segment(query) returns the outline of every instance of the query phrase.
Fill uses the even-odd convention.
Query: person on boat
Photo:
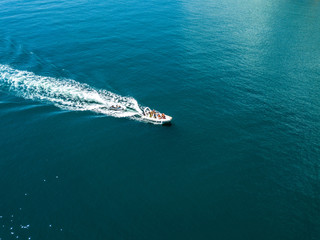
[[[165,115],[166,114],[162,113],[162,119],[165,119]]]

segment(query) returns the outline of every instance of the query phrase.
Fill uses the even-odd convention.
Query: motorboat
[[[143,111],[142,116],[141,116],[143,120],[156,124],[160,124],[164,125],[167,124],[171,124],[172,117],[159,112],[154,110],[149,109],[151,108],[146,107]]]

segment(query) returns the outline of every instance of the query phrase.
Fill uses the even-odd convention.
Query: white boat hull
[[[161,125],[169,124],[171,123],[172,117],[167,115],[164,116],[166,117],[161,119],[147,116],[142,116],[142,119],[145,121],[156,124],[163,124]]]

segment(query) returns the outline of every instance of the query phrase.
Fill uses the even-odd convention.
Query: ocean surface
[[[0,0],[0,240],[21,239],[57,240],[62,239],[124,239],[152,240],[189,239],[273,239],[320,239],[320,2],[316,0],[293,1],[283,0],[216,0],[162,0],[139,1],[135,0],[73,0]],[[167,127],[143,122],[133,112],[145,107],[158,110],[173,117],[172,125]],[[134,110],[110,111],[112,104],[121,104]]]

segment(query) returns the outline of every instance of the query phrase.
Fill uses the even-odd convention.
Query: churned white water
[[[91,111],[115,117],[128,117],[137,119],[141,112],[138,102],[133,97],[124,97],[106,90],[97,90],[89,86],[89,85],[77,82],[71,79],[59,79],[51,77],[40,76],[28,71],[22,71],[14,69],[6,65],[0,65],[0,87],[20,97],[37,101],[40,101],[53,104],[62,109],[80,111]],[[121,106],[121,109],[114,110],[112,106],[117,106]]]

